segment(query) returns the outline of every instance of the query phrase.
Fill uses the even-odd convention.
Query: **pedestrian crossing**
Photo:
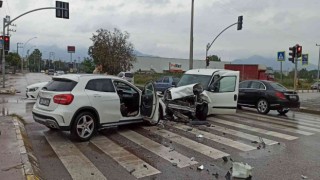
[[[288,119],[258,114],[247,111],[241,111],[233,115],[220,115],[206,118],[210,125],[200,127],[174,122],[164,122],[164,128],[150,126],[136,125],[142,127],[134,128],[124,127],[115,132],[116,137],[121,137],[120,141],[111,138],[109,134],[103,134],[97,135],[90,140],[89,144],[97,149],[113,162],[123,169],[127,176],[131,176],[135,179],[157,176],[166,173],[167,169],[157,164],[160,161],[165,164],[167,168],[173,168],[182,169],[194,166],[199,166],[203,161],[193,158],[197,156],[205,157],[214,161],[226,156],[233,156],[237,153],[253,151],[257,151],[257,143],[264,142],[267,146],[272,146],[280,142],[284,144],[298,139],[304,137],[312,136],[320,131],[320,126],[310,126],[314,123],[316,125],[318,121],[312,121],[311,118],[305,120],[301,117]],[[108,177],[108,172],[101,171],[100,164],[89,158],[82,148],[76,143],[61,135],[61,132],[55,132],[47,131],[44,135],[48,143],[73,179],[115,179],[121,179],[120,177],[114,178]],[[128,145],[123,145],[122,141],[129,142],[134,145],[134,149]],[[146,158],[143,152],[147,152],[152,158]],[[220,148],[221,145],[226,148]],[[169,146],[166,142],[170,142]]]

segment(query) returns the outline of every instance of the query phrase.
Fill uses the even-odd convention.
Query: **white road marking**
[[[239,131],[238,131],[224,127],[216,125],[217,124],[211,124],[214,126],[207,127],[210,129],[221,132],[228,134],[245,139],[252,141],[256,141],[259,142],[259,136],[257,136],[246,133]],[[263,138],[263,141],[268,145],[273,145],[279,143],[276,141],[270,140],[266,138]]]
[[[136,177],[136,178],[140,178],[157,174],[161,172],[152,166],[133,154],[126,150],[122,147],[112,141],[108,138],[104,136],[94,137],[90,142],[92,143],[102,151],[113,159],[123,167],[129,172],[133,171],[132,172],[132,175]]]
[[[270,124],[272,123],[265,121],[267,122],[257,122],[260,121],[259,116],[258,119],[245,119],[247,118],[251,118],[249,117],[237,115],[238,117],[226,115],[224,115],[222,116],[219,117],[227,117],[229,119],[231,118],[236,119],[242,122],[245,122],[257,125],[275,129],[289,132],[293,133],[302,134],[300,135],[305,135],[310,136],[308,135],[313,135],[314,133],[303,131],[296,128],[286,127],[285,124],[283,126],[280,121],[280,125],[276,124]]]
[[[176,163],[177,167],[181,168],[196,164],[199,163],[195,161],[191,161],[191,159],[171,149],[170,148],[156,142],[140,134],[130,130],[125,130],[127,131],[122,131],[118,133],[130,140],[146,149],[164,159],[172,163]]]
[[[53,133],[44,133],[47,140],[50,145],[69,173],[71,175],[72,179],[79,180],[89,179],[106,180],[106,178],[94,165],[87,157],[83,155],[83,154],[71,141],[67,139],[62,137],[58,134],[60,132],[57,132]]]
[[[170,140],[188,148],[189,148],[202,154],[212,158],[215,159],[221,158],[225,156],[229,156],[230,155],[221,151],[205,145],[200,143],[184,137],[179,135],[163,129],[157,130],[157,127],[142,127],[145,129],[149,130],[154,133]]]
[[[305,125],[309,126],[316,127],[320,128],[320,122],[313,120],[308,120],[300,118],[290,118],[292,119],[286,118],[282,118],[269,115],[256,114],[248,112],[244,112],[239,114],[245,114],[249,115],[256,116],[264,118],[270,118],[268,119],[278,120],[286,122],[298,124]],[[320,121],[320,116],[319,119]]]
[[[255,117],[255,120],[267,122],[271,123],[269,122],[271,122],[275,124],[279,124],[287,126],[296,128],[297,129],[301,129],[313,131],[318,132],[320,132],[320,129],[309,127],[300,125],[298,125],[303,123],[301,122],[298,124],[293,123],[295,122],[290,122],[290,120],[286,120],[278,119],[279,120],[265,119],[268,117]],[[250,117],[251,116],[241,115],[239,114],[238,116],[246,117]],[[320,126],[313,125],[309,125],[315,127],[320,127]],[[290,123],[287,123],[288,122]]]
[[[275,132],[276,131],[271,131],[263,129],[250,126],[241,124],[228,121],[224,120],[214,117],[215,118],[209,117],[208,120],[212,122],[216,122],[227,125],[243,129],[254,132],[271,136],[277,137],[282,139],[291,140],[297,139],[298,137],[293,136],[281,133]]]
[[[220,136],[204,131],[193,128],[190,132],[189,130],[188,132],[193,134],[196,135],[200,134],[204,135],[204,138],[217,142],[224,145],[232,147],[238,149],[242,151],[248,151],[256,149],[257,148],[246,144],[235,141],[224,137]],[[185,125],[179,124],[175,124],[177,125],[172,126],[178,129],[185,130],[186,132],[186,130],[191,127]]]

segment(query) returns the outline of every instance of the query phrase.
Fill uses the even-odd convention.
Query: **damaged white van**
[[[178,117],[202,120],[206,120],[207,115],[214,114],[232,114],[236,112],[238,96],[239,82],[239,71],[234,71],[222,69],[193,69],[184,73],[180,80],[174,88],[168,89],[165,93],[163,98],[166,105],[166,113],[170,116],[174,115]]]

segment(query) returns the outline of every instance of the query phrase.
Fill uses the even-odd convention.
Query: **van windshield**
[[[199,83],[205,88],[208,87],[209,82],[211,78],[212,77],[208,75],[204,75],[188,74],[184,74],[181,78],[177,85],[177,87],[188,85],[192,84]]]

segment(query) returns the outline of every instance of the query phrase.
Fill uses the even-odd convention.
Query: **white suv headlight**
[[[34,87],[36,88],[31,88],[27,91],[32,92],[33,92],[37,90],[39,87]]]

